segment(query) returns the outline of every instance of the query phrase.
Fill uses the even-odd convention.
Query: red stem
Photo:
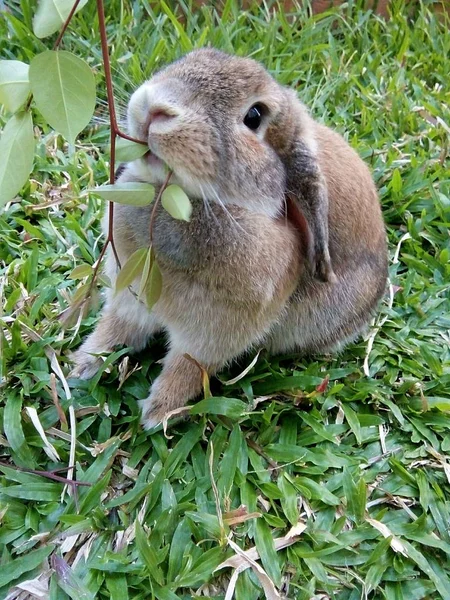
[[[61,29],[52,49],[56,51],[59,47],[65,32],[81,0],[75,0],[75,1],[69,14]]]
[[[116,136],[121,134],[118,127],[116,116],[109,55],[103,0],[97,0],[97,9],[101,42],[101,46],[103,59],[107,97],[110,118],[111,138],[110,161],[110,167],[109,180],[110,184],[114,184],[115,180],[115,164]],[[93,282],[95,278],[101,259],[110,243],[117,263],[120,268],[120,263],[114,242],[113,233],[114,211],[114,206],[111,201],[109,204],[108,225],[108,235],[94,273]]]

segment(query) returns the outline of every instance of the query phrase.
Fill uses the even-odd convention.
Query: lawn
[[[145,599],[231,598],[235,565],[251,566],[239,549],[249,550],[258,565],[238,572],[235,599],[284,598],[291,600],[450,599],[450,329],[450,176],[447,158],[450,123],[450,22],[439,21],[425,4],[406,7],[398,1],[388,22],[353,5],[310,17],[306,8],[287,14],[265,5],[244,13],[230,0],[220,16],[210,7],[191,12],[183,1],[177,8],[178,20],[165,4],[156,10],[145,0],[115,2],[107,4],[109,44],[119,113],[123,116],[129,93],[156,69],[194,47],[209,45],[261,60],[281,83],[293,86],[316,118],[341,132],[372,168],[379,190],[390,241],[390,287],[370,334],[338,356],[269,356],[263,351],[245,376],[238,378],[255,356],[248,356],[210,384],[214,396],[198,405],[188,420],[177,420],[165,431],[144,432],[139,425],[138,400],[145,397],[164,353],[164,341],[158,338],[139,356],[122,349],[110,356],[98,377],[85,383],[69,378],[68,354],[96,324],[98,302],[79,320],[63,319],[91,270],[73,268],[95,263],[102,245],[99,222],[104,204],[87,189],[108,179],[108,121],[95,3],[91,2],[77,15],[65,36],[62,46],[88,61],[96,74],[98,102],[95,119],[72,148],[44,124],[35,130],[38,141],[32,178],[19,197],[0,214],[0,288],[2,296],[0,435],[0,598]],[[30,31],[34,2],[11,2],[11,12],[0,14],[0,57],[28,61],[54,40],[38,41]],[[76,485],[64,486],[68,465],[75,464]],[[232,556],[231,566],[217,567]]]

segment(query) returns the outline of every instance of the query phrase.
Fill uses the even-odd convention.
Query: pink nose
[[[161,124],[175,118],[178,115],[170,108],[156,107],[152,109],[151,108],[147,119],[146,126],[147,132],[153,124]]]
[[[174,117],[176,115],[172,114],[171,114],[167,111],[163,109],[156,109],[152,111],[151,110],[149,117],[149,125],[156,121],[160,121],[169,119]]]

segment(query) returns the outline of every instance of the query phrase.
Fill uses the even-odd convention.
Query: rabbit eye
[[[263,115],[264,108],[261,104],[257,103],[251,107],[245,116],[243,121],[246,126],[250,129],[254,131],[258,129],[261,123]]]

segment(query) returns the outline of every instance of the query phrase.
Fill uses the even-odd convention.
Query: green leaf
[[[2,486],[1,493],[7,496],[24,500],[49,501],[55,501],[59,500],[62,490],[61,484],[51,483],[34,483],[32,484],[28,483],[24,485]]]
[[[40,565],[54,549],[54,546],[50,545],[51,546],[45,546],[14,559],[6,564],[2,564],[2,567],[0,571],[0,588],[9,584],[16,579],[17,579],[22,575],[34,569]]]
[[[281,503],[284,513],[291,524],[292,525],[296,525],[299,519],[298,500],[298,495],[295,488],[288,480],[285,474],[281,474],[278,480],[278,486],[282,494]]]
[[[92,274],[93,271],[92,266],[85,263],[78,266],[73,269],[69,275],[69,279],[78,280],[78,279],[82,279]]]
[[[361,477],[356,485],[348,469],[344,469],[343,484],[344,492],[347,502],[347,515],[353,520],[358,523],[363,521],[366,508],[366,485]]]
[[[265,570],[277,587],[279,587],[281,582],[281,572],[279,558],[275,549],[272,533],[267,524],[263,519],[257,519],[255,527],[255,541],[256,547],[261,558],[262,563]]]
[[[162,205],[169,214],[175,219],[189,221],[192,213],[192,205],[189,198],[183,190],[182,188],[176,185],[170,185],[162,192],[161,203]]]
[[[162,588],[156,584],[153,587],[153,593],[157,600],[179,600],[180,597],[166,587]]]
[[[304,487],[310,492],[311,498],[319,500],[323,502],[332,506],[336,506],[340,504],[339,498],[333,494],[322,484],[322,485],[309,478],[305,477],[297,477],[295,482]]]
[[[24,105],[30,92],[29,75],[29,66],[21,61],[11,60],[0,60],[0,104],[3,104],[8,111],[15,112]]]
[[[115,291],[116,293],[126,288],[133,283],[133,282],[143,271],[148,251],[148,248],[140,248],[132,254],[126,262],[121,268],[118,274],[115,285]]]
[[[32,119],[30,112],[23,112],[12,116],[6,124],[0,139],[0,208],[6,203],[13,199],[27,181],[33,166],[35,144]]]
[[[163,282],[162,279],[162,275],[158,263],[154,259],[149,276],[145,285],[145,294],[147,307],[150,311],[159,299],[161,295]]]
[[[347,421],[356,439],[358,444],[361,445],[362,441],[361,428],[359,420],[357,415],[355,411],[346,403],[342,403],[341,406]]]
[[[204,528],[207,532],[218,540],[222,538],[223,531],[220,525],[218,517],[214,515],[206,513],[197,513],[192,511],[188,511],[184,514],[196,523]]]
[[[51,35],[60,29],[68,17],[73,6],[75,0],[40,0],[37,10],[33,19],[33,31],[36,36],[41,39]],[[74,14],[81,10],[88,0],[81,0]]]
[[[168,581],[171,582],[177,577],[182,567],[184,553],[188,550],[191,539],[191,531],[188,523],[186,519],[183,519],[178,525],[173,536],[170,549],[169,555],[167,577]]]
[[[148,576],[155,580],[160,586],[164,585],[164,576],[159,565],[158,558],[147,537],[140,522],[136,519],[135,524],[136,544],[138,552],[146,568]]]
[[[33,467],[34,465],[33,456],[26,442],[22,427],[21,411],[22,409],[22,400],[19,395],[9,394],[6,403],[4,411],[3,426],[4,433],[12,450],[16,453],[17,457],[20,461],[20,464]]]
[[[232,418],[238,418],[244,414],[248,409],[247,405],[240,400],[232,398],[212,397],[200,401],[191,407],[190,413],[191,415],[204,414],[210,414],[223,415]]]
[[[396,168],[393,173],[391,181],[391,186],[392,190],[396,193],[400,192],[402,188],[402,178],[400,172],[398,168]]]
[[[142,273],[138,295],[138,299],[142,299],[144,293],[149,280],[151,270],[154,260],[154,251],[152,247],[148,248]]]
[[[223,455],[220,465],[220,472],[217,484],[219,490],[222,494],[222,497],[229,497],[233,483],[238,463],[243,437],[239,425],[235,425],[229,439],[228,445]]]
[[[113,202],[126,205],[139,206],[147,206],[153,201],[155,192],[154,187],[148,183],[131,182],[126,183],[106,184],[95,188],[90,191],[99,195],[104,199]]]
[[[126,574],[118,573],[108,573],[105,578],[105,582],[109,593],[110,600],[128,600],[128,585],[127,581]]]
[[[141,144],[124,138],[120,137],[116,138],[115,155],[116,160],[122,162],[130,162],[136,160],[144,155],[149,152],[148,146],[144,143]]]
[[[95,600],[94,596],[86,586],[82,580],[66,562],[64,559],[59,556],[55,555],[52,558],[52,565],[55,571],[55,572],[59,587],[73,600]]]
[[[94,111],[96,98],[95,79],[91,68],[81,59],[66,51],[49,51],[35,55],[31,62],[29,72],[31,88],[36,106],[51,127],[62,134],[73,145],[77,136],[89,123]]]

